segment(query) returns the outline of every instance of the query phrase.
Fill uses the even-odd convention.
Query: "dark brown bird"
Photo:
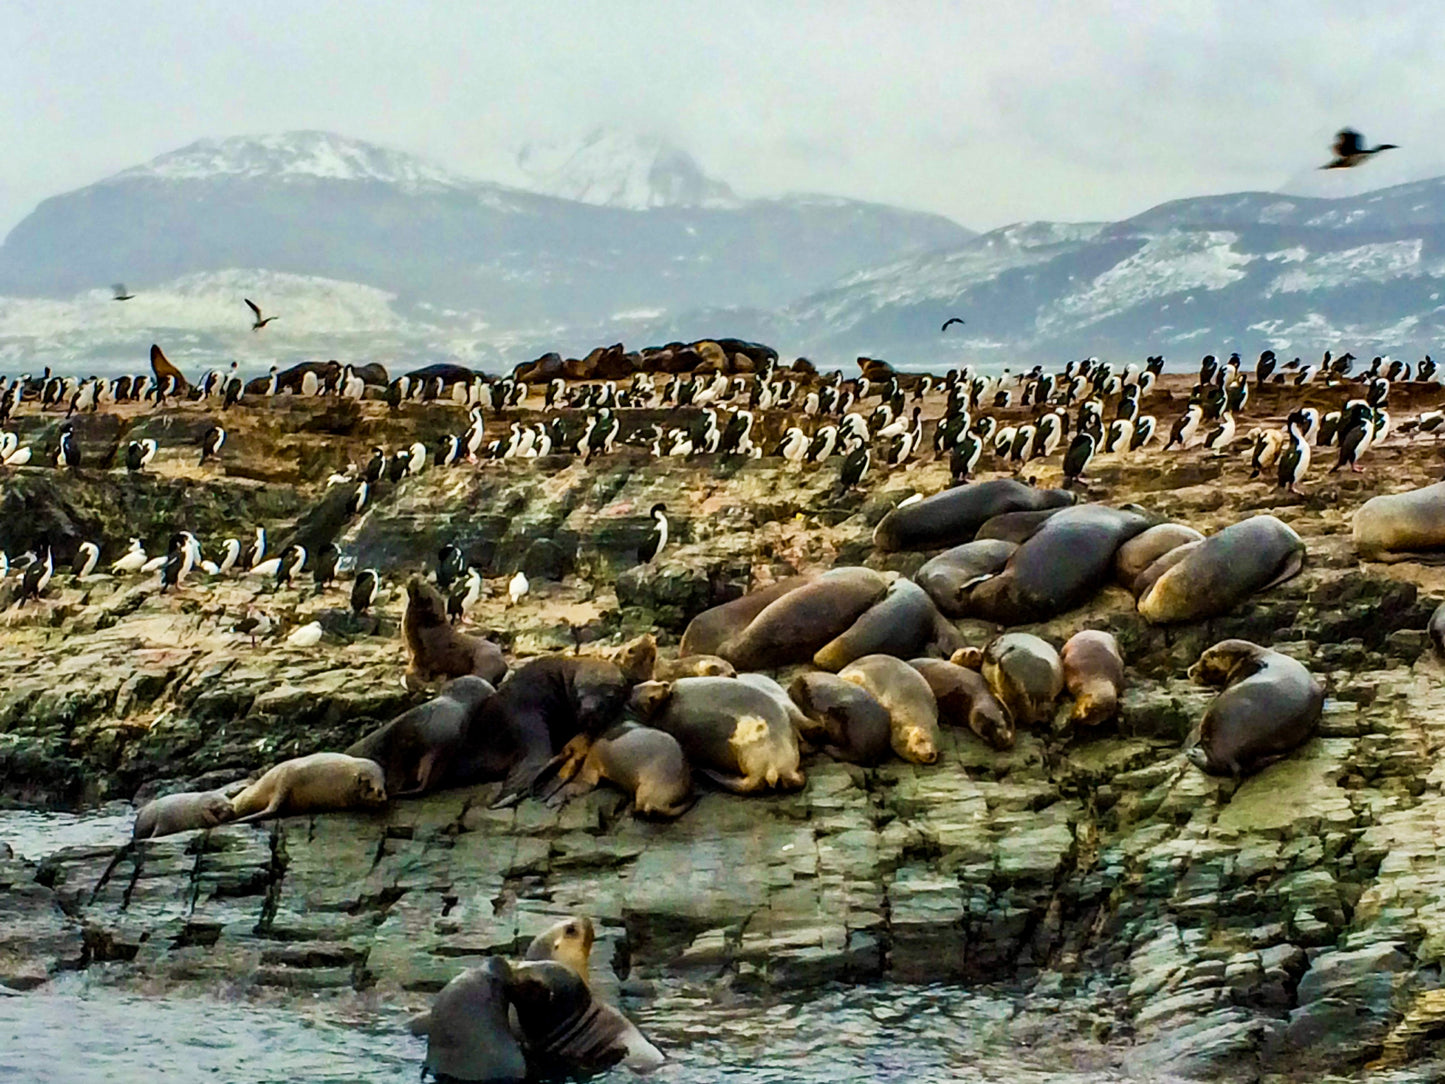
[[[252,330],[257,331],[263,328],[270,322],[279,317],[274,316],[268,317],[263,317],[261,309],[253,302],[249,299],[243,299],[248,307],[252,310],[255,315],[255,320],[253,323]]]
[[[1389,144],[1382,144],[1372,148],[1365,148],[1361,134],[1351,129],[1347,128],[1339,131],[1332,148],[1336,158],[1320,169],[1350,168],[1360,165],[1376,154],[1389,149],[1398,149],[1397,145]]]
[[[962,325],[966,323],[962,318],[954,317],[944,322],[941,328],[941,332],[946,332],[951,325],[955,323]]]
[[[118,283],[113,285],[114,300],[119,301],[126,301],[132,299],[135,295],[129,293],[123,283]]]

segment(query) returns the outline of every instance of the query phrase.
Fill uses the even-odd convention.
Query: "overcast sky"
[[[200,138],[307,128],[330,130],[425,155],[460,173],[502,180],[515,148],[530,139],[563,139],[601,123],[666,134],[744,196],[815,190],[937,211],[980,230],[1023,219],[1114,220],[1170,198],[1245,189],[1277,189],[1295,177],[1318,193],[1445,172],[1435,143],[1445,117],[1445,23],[1436,4],[1319,0],[1291,3],[918,3],[584,2],[453,3],[266,0],[195,2],[9,0],[0,37],[0,234],[39,202]],[[1347,123],[1402,148],[1357,171],[1314,174],[1336,129]]]

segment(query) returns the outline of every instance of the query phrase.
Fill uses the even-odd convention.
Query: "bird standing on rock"
[[[662,503],[657,503],[651,509],[649,513],[653,520],[653,528],[638,550],[639,563],[650,564],[661,552],[667,543],[669,531],[669,523],[665,514],[666,506]]]
[[[508,591],[509,600],[511,605],[516,605],[529,593],[530,585],[523,571],[519,570],[509,582]]]
[[[377,591],[379,578],[377,572],[372,569],[366,569],[358,573],[351,592],[350,602],[353,613],[359,615],[365,612],[373,604]]]

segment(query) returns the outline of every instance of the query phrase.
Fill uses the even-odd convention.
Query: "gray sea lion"
[[[1066,687],[1075,700],[1071,715],[1074,724],[1094,726],[1116,714],[1124,683],[1124,665],[1117,642],[1111,634],[1100,630],[1084,630],[1077,633],[1066,642],[1060,654]]]
[[[685,677],[735,677],[736,671],[732,664],[718,655],[702,655],[682,655],[674,659],[658,659],[654,667],[651,680],[672,681]]]
[[[822,745],[834,758],[866,766],[880,764],[891,753],[891,721],[889,713],[868,691],[856,683],[844,680],[832,674],[813,672],[798,676],[789,687],[789,694],[809,721],[799,732],[808,740]]]
[[[842,567],[827,572],[770,603],[742,630],[717,649],[717,653],[742,671],[771,668],[809,660],[817,650],[844,631],[885,593],[890,582],[876,571],[862,567]]]
[[[1303,541],[1292,529],[1271,515],[1257,515],[1234,524],[1209,537],[1156,580],[1138,600],[1138,612],[1148,621],[1155,624],[1202,620],[1226,613],[1250,596],[1287,580],[1301,571],[1305,550]]]
[[[854,661],[838,673],[839,678],[857,684],[871,695],[888,711],[890,718],[890,741],[895,752],[904,759],[917,764],[933,764],[938,758],[939,733],[937,705],[927,681],[908,663],[889,655],[870,655]]]
[[[1363,559],[1389,563],[1416,558],[1421,554],[1445,549],[1445,481],[1418,489],[1373,497],[1360,506],[1353,516],[1353,539],[1357,552]]]
[[[735,674],[735,679],[758,689],[771,697],[784,710],[795,729],[806,726],[809,721],[784,688],[774,679],[766,674],[754,672]]]
[[[972,540],[981,524],[994,517],[1007,512],[1040,510],[1074,504],[1074,494],[1064,490],[1039,489],[1013,479],[994,479],[957,486],[933,496],[892,510],[876,526],[873,539],[875,547],[885,552],[914,549],[931,549],[952,546]]]
[[[479,677],[467,676],[453,681],[436,697],[405,712],[364,737],[345,750],[346,755],[371,759],[383,768],[387,793],[393,798],[420,795],[444,785],[451,767],[460,751],[467,721],[482,703],[495,694],[494,686]]]
[[[693,766],[729,790],[745,794],[771,788],[790,790],[802,787],[806,779],[800,769],[797,737],[790,715],[772,694],[736,678],[684,678],[672,683],[650,682],[635,686],[629,703],[640,719],[676,737]]]
[[[817,577],[811,573],[784,579],[707,610],[693,618],[684,632],[679,648],[679,655],[717,655],[723,643],[743,630],[766,607],[784,595],[805,585]]]
[[[862,613],[846,630],[817,650],[813,657],[813,664],[825,670],[835,672],[854,660],[870,654],[886,654],[905,659],[922,653],[934,642],[939,629],[937,623],[938,613],[929,595],[912,581],[900,578],[889,585],[883,597]]]
[[[1008,512],[991,517],[980,526],[975,536],[975,541],[1003,541],[1020,545],[1035,534],[1047,520],[1063,509],[1055,507],[1029,511]]]
[[[1149,528],[1123,544],[1116,553],[1114,562],[1115,580],[1120,586],[1137,594],[1134,585],[1137,578],[1159,558],[1182,545],[1203,540],[1204,535],[1187,525],[1176,523],[1161,523]]]
[[[564,964],[549,960],[520,963],[512,968],[506,994],[515,1009],[532,1068],[539,1075],[595,1073],[620,1064],[638,1073],[650,1072],[666,1062],[663,1055],[620,1011],[595,999],[586,983]]]
[[[672,734],[655,728],[625,722],[594,739],[582,734],[565,748],[556,771],[558,781],[567,784],[550,793],[551,804],[558,804],[591,790],[603,779],[613,783],[633,796],[633,812],[646,817],[676,818],[693,805],[691,770],[681,744]]]
[[[552,960],[563,964],[568,967],[586,983],[590,984],[590,953],[595,942],[595,927],[591,918],[584,915],[575,915],[558,921],[534,937],[530,943],[524,957],[526,961]]]
[[[430,1011],[411,1020],[411,1033],[427,1036],[427,1053],[423,1065],[440,1079],[455,1081],[524,1081],[529,1073],[526,1058],[509,1025],[509,985],[513,974],[506,961],[494,956],[454,977],[437,995]]]
[[[1054,705],[1064,688],[1063,666],[1058,653],[1049,643],[1034,635],[1025,633],[1006,633],[993,641],[984,652],[981,672],[994,694],[1007,710],[1017,726],[1029,726],[1051,720]]]
[[[1442,603],[1432,614],[1427,627],[1430,638],[1438,653],[1445,654],[1445,603]]]
[[[910,664],[927,682],[936,700],[940,721],[955,726],[964,726],[996,750],[1006,751],[1014,747],[1015,738],[1013,722],[1008,712],[994,695],[982,675],[976,671],[944,660],[919,658],[910,660]]]
[[[1223,686],[1223,690],[1210,705],[1185,753],[1192,763],[1210,774],[1240,776],[1252,773],[1285,756],[1312,737],[1323,708],[1324,689],[1302,664],[1290,657],[1244,640],[1224,640],[1207,649],[1189,671],[1190,678],[1203,685]]]
[[[230,800],[221,791],[174,793],[154,800],[141,807],[136,815],[133,830],[133,839],[146,839],[194,829],[208,829],[232,820],[236,814]]]
[[[507,673],[507,665],[499,648],[490,641],[459,632],[449,621],[446,601],[436,589],[419,577],[413,576],[407,584],[407,602],[402,625],[403,636],[409,659],[407,681],[410,688],[439,679],[448,679],[471,675],[479,677],[495,685]]]
[[[335,753],[324,752],[285,761],[273,767],[231,800],[237,824],[270,817],[383,806],[387,800],[382,768],[372,760]]]
[[[1001,571],[1018,548],[1016,543],[995,539],[981,539],[951,548],[926,562],[914,576],[915,582],[927,592],[941,613],[952,618],[965,617],[968,613],[968,594],[978,584]]]

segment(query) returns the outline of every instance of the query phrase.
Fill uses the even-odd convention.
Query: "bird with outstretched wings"
[[[1372,148],[1367,148],[1360,133],[1350,128],[1344,128],[1337,133],[1332,148],[1335,158],[1320,169],[1329,169],[1350,168],[1361,164],[1380,152],[1391,149],[1398,149],[1397,145],[1389,144],[1381,144]]]
[[[956,323],[960,325],[966,324],[962,318],[956,317],[952,317],[945,321],[941,328],[941,332],[946,332],[950,326]]]

